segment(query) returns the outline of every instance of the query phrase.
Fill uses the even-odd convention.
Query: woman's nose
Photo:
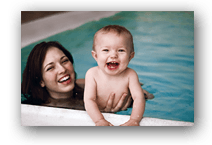
[[[66,69],[63,65],[59,64],[58,65],[58,73],[61,74],[59,73],[63,73],[67,70]]]

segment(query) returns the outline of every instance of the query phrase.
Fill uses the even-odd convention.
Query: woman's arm
[[[122,110],[126,110],[130,105],[132,101],[131,95],[130,97],[129,95],[127,101],[126,99],[127,95],[125,92],[120,99],[115,107],[113,109],[112,107],[115,95],[115,93],[111,93],[109,97],[108,101],[106,105],[106,107],[103,111],[102,109],[101,112],[116,112]]]

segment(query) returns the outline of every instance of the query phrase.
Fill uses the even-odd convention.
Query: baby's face
[[[129,62],[134,56],[134,52],[131,52],[131,44],[129,40],[129,36],[127,36],[123,34],[119,35],[113,32],[109,32],[107,33],[99,33],[97,36],[95,44],[95,49],[96,50],[92,51],[93,58],[94,57],[98,64],[98,65],[103,72],[110,75],[118,75],[124,71],[127,67]]]

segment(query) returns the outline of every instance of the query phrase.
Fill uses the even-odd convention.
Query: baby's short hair
[[[96,38],[99,32],[107,33],[112,31],[113,32],[117,33],[118,35],[125,34],[129,35],[129,37],[131,44],[131,52],[135,52],[134,51],[133,36],[132,35],[129,30],[128,31],[125,27],[118,25],[108,25],[100,29],[95,33],[93,43],[93,50],[95,50],[95,44]]]

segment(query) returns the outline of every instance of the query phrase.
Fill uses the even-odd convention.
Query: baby
[[[114,99],[113,106],[115,106],[124,92],[128,95],[132,94],[131,95],[134,101],[133,106],[132,112],[129,120],[120,126],[139,126],[139,122],[141,121],[144,111],[145,107],[145,100],[142,88],[141,88],[137,74],[134,70],[127,67],[129,62],[134,57],[135,51],[134,53],[133,39],[131,33],[125,28],[121,26],[115,25],[109,25],[104,27],[97,31],[94,37],[92,55],[98,64],[98,66],[89,69],[86,74],[85,79],[85,84],[84,99],[86,111],[94,122],[96,126],[113,126],[111,123],[104,119],[104,118],[100,111],[103,108],[105,108],[108,98],[108,93],[110,94],[112,92],[116,94]]]

